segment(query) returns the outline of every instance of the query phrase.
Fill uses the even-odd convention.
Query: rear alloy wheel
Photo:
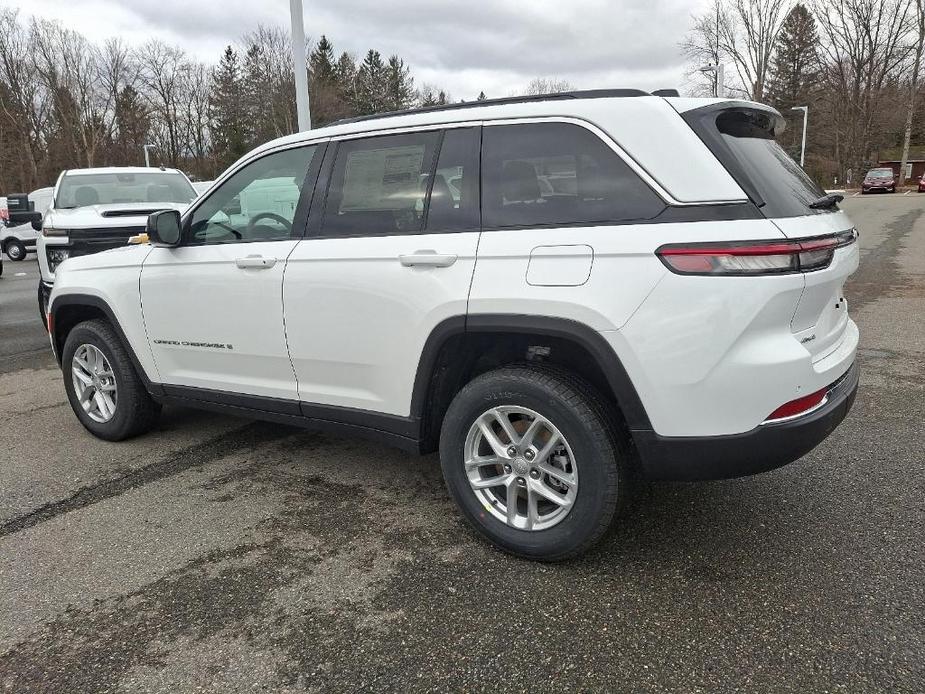
[[[464,466],[473,492],[485,508],[495,517],[513,528],[531,531],[540,531],[554,526],[566,518],[574,504],[578,489],[578,469],[574,454],[566,439],[548,419],[528,408],[504,406],[489,409],[472,424],[466,440]]]
[[[14,239],[6,242],[4,250],[11,261],[21,261],[25,259],[27,254],[27,250],[24,244],[18,240]]]
[[[475,530],[500,548],[517,556],[548,561],[564,560],[586,551],[604,534],[625,498],[627,474],[631,460],[625,434],[616,426],[617,414],[589,385],[568,372],[541,366],[510,366],[481,375],[465,386],[454,398],[443,421],[440,440],[441,465],[448,488],[461,511]]]

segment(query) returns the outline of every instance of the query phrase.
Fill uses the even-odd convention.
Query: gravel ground
[[[844,204],[862,231],[862,265],[845,292],[862,332],[862,382],[855,408],[841,428],[797,464],[753,478],[713,483],[648,485],[632,511],[592,553],[567,565],[545,566],[509,558],[474,538],[460,521],[443,487],[436,457],[417,458],[368,443],[180,409],[168,410],[157,432],[125,444],[108,444],[84,433],[65,402],[60,376],[32,333],[9,337],[21,315],[36,322],[34,282],[13,298],[6,274],[0,281],[0,413],[0,692],[489,691],[865,692],[925,692],[925,455],[925,197],[896,195],[848,199]]]

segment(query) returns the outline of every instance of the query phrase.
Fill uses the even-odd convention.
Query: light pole
[[[715,76],[715,81],[714,96],[720,98],[724,96],[724,67],[722,63],[712,64],[701,67],[699,71],[704,74],[712,72]]]
[[[302,0],[290,0],[292,49],[295,84],[298,127],[299,131],[311,130],[305,49],[305,43]]]
[[[805,153],[807,132],[808,116],[808,106],[797,106],[790,109],[803,112],[803,125],[801,149],[800,165],[803,169],[805,161]]]
[[[155,149],[155,145],[151,144],[144,144],[143,147],[145,159],[145,166],[150,168],[150,161],[149,152],[151,149]]]

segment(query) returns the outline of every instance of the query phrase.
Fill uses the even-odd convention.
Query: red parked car
[[[895,193],[896,189],[896,185],[895,176],[892,168],[877,168],[869,170],[862,183],[862,195],[877,190],[891,193]]]

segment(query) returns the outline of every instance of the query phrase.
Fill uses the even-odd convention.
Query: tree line
[[[54,182],[63,168],[144,164],[143,144],[152,144],[151,163],[180,168],[195,178],[210,179],[256,145],[297,130],[297,122],[290,38],[283,28],[260,26],[226,48],[213,66],[203,63],[176,46],[154,39],[134,48],[114,38],[99,46],[57,22],[33,18],[23,22],[16,10],[0,7],[0,193],[28,191]],[[323,35],[310,49],[307,76],[313,127],[343,118],[450,102],[447,91],[426,83],[417,88],[411,70],[398,55],[386,57],[371,49],[359,60],[347,52],[336,53],[332,42]]]
[[[920,67],[925,39],[925,7],[922,0],[809,0],[807,4],[785,0],[715,0],[707,10],[693,18],[691,29],[681,45],[690,62],[690,91],[698,96],[715,93],[716,72],[700,70],[707,65],[723,64],[726,69],[724,84],[726,96],[737,96],[774,105],[788,120],[789,126],[779,139],[798,162],[802,129],[802,113],[791,110],[794,106],[809,106],[805,168],[822,186],[843,185],[850,173],[852,183],[857,185],[867,169],[884,160],[908,161],[911,147],[925,145],[925,120],[917,115],[921,93]]]

